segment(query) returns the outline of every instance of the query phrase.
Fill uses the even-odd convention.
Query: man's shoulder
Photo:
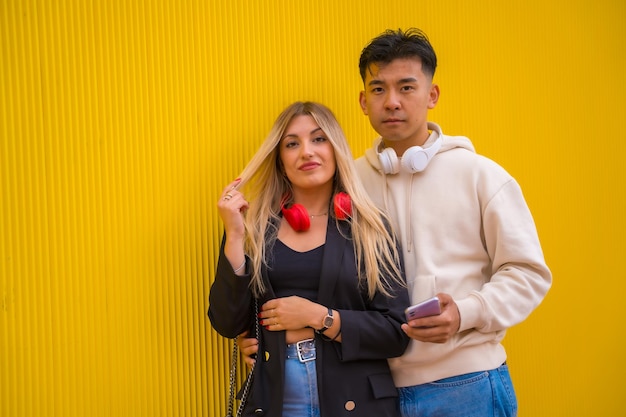
[[[365,155],[360,155],[362,156],[357,157],[354,161],[357,167],[364,166],[362,165],[367,165],[367,161]]]

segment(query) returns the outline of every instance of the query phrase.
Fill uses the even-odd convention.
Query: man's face
[[[430,76],[425,75],[422,71],[422,65],[419,59],[407,58],[397,59],[386,65],[381,66],[373,64],[366,73],[366,78],[364,84],[365,90],[360,93],[360,104],[364,112],[369,118],[372,126],[382,137],[386,146],[393,147],[399,156],[411,146],[421,145],[428,139],[427,118],[428,110],[434,108],[439,96],[439,87],[433,84]]]

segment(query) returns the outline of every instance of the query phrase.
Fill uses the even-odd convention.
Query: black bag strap
[[[237,338],[233,339],[233,346],[229,379],[228,413],[226,417],[233,417],[234,402],[235,396],[236,373],[237,369],[238,357],[239,350],[238,349]],[[237,410],[236,417],[240,417],[247,400],[251,385],[254,371],[256,366],[256,360],[249,372],[243,386],[241,399]],[[255,297],[255,313],[254,317],[255,325],[255,337],[259,342],[259,321],[257,317],[258,313],[258,302]]]

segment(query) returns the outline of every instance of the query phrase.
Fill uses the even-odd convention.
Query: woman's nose
[[[313,155],[314,153],[312,144],[306,142],[302,145],[301,149],[301,153],[303,157],[309,157]]]

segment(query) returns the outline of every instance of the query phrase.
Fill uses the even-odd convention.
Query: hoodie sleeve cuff
[[[463,300],[455,300],[460,316],[460,323],[459,332],[461,332],[473,328],[480,328],[482,324],[481,318],[483,309],[482,304],[477,297],[471,295]]]

